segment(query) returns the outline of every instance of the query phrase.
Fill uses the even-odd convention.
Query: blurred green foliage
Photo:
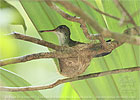
[[[139,72],[135,72],[131,73],[127,73],[112,75],[91,79],[68,83],[66,83],[61,92],[61,88],[63,85],[58,86],[52,89],[48,90],[39,91],[42,95],[48,99],[62,99],[72,99],[70,100],[77,99],[103,99],[107,100],[111,98],[115,99],[117,98],[121,99],[125,98],[129,99],[133,98],[135,99],[139,99],[139,91],[140,93],[139,86],[140,82],[139,77]],[[30,2],[25,0],[26,1],[19,1],[22,5],[22,10],[18,9],[21,13],[23,9],[27,13],[23,17],[25,18],[26,24],[31,23],[27,28],[27,34],[53,43],[58,44],[57,38],[54,33],[38,34],[37,31],[39,30],[56,28],[59,25],[64,24],[70,27],[72,33],[71,38],[74,40],[84,42],[90,42],[85,37],[78,23],[72,22],[65,19],[52,9],[51,10],[45,2],[31,1]],[[88,68],[84,74],[109,70],[130,67],[134,67],[140,65],[139,59],[140,53],[139,55],[140,50],[139,46],[132,45],[128,44],[125,44],[114,50],[111,54],[104,57],[98,58],[93,58],[91,64]],[[62,76],[58,74],[57,70],[53,61],[49,59],[41,60],[33,61],[21,64],[12,65],[4,66],[4,68],[12,71],[23,77],[23,79],[28,81],[33,84],[31,85],[49,84],[62,77]],[[93,18],[103,27],[107,28],[112,31],[117,32],[123,32],[127,28],[126,26],[120,27],[119,22],[106,16],[100,14],[95,11],[81,1],[79,0],[70,0],[73,4],[80,8]],[[7,55],[11,55],[11,51],[16,51],[16,56],[23,55],[30,53],[45,51],[49,51],[47,49],[33,44],[29,44],[25,42],[17,41],[19,43],[17,48],[13,46],[13,42],[6,42],[10,40],[9,38],[5,40],[0,39],[0,48],[2,48],[2,54]],[[109,13],[113,15],[121,18],[122,16],[120,12],[112,0],[88,0],[91,4],[105,12]],[[130,12],[128,13],[132,14],[140,8],[140,2],[137,0],[130,1],[132,0],[123,1],[125,0],[120,0],[125,7]],[[135,22],[140,26],[140,14],[134,17]],[[57,4],[63,10],[74,16],[75,14],[68,11],[61,5]],[[95,30],[88,25],[87,25],[90,33],[95,34]],[[21,16],[18,21],[24,26]],[[12,78],[12,74],[9,75],[6,76],[9,80],[11,75]],[[14,7],[20,8],[20,4]],[[22,96],[27,94],[22,92]],[[8,5],[10,4],[5,4],[1,7]],[[22,87],[22,83],[18,85]],[[32,96],[37,94],[29,94]],[[29,19],[25,17],[28,15]],[[15,16],[18,12],[14,13]],[[15,19],[19,19],[16,16]],[[8,47],[12,48],[14,49],[9,49]],[[30,96],[29,99],[33,99]],[[19,51],[14,50],[15,48]],[[7,82],[3,79],[2,81]],[[12,7],[11,9],[16,9]],[[129,24],[128,26],[133,26]]]

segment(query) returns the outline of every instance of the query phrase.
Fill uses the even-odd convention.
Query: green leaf
[[[17,9],[10,4],[4,0],[0,0],[1,5],[0,6],[0,10],[2,14],[1,20],[5,20],[6,17],[8,21],[9,19],[9,24],[18,25],[23,25],[24,30],[25,30],[26,32],[27,28],[26,26],[23,18]],[[6,23],[1,23],[2,25]],[[10,15],[8,18],[7,15]]]
[[[80,100],[80,98],[76,92],[72,87],[70,83],[66,83],[68,84],[65,84],[65,86],[62,91],[64,92],[61,94],[61,96],[60,100],[67,100],[67,99],[71,100],[76,99],[76,100]]]
[[[0,79],[3,81],[1,83],[6,86],[13,87],[20,87],[27,86],[31,86],[31,84],[30,84],[22,78],[16,74],[3,68],[0,68]],[[37,91],[31,91],[29,92],[10,92],[10,94],[14,95],[10,97],[12,98],[9,99],[15,98],[13,99],[20,100],[26,99],[30,100],[34,100],[32,99],[37,100],[40,98],[46,98],[44,97]],[[0,98],[1,98],[1,99],[5,97],[2,97],[2,94]]]
[[[13,57],[16,51],[15,41],[10,37],[3,37],[0,33],[0,59],[5,59],[6,58]]]
[[[81,99],[88,98],[101,99],[120,98],[118,99],[127,98],[134,98],[138,99],[139,97],[139,86],[140,82],[139,77],[140,72],[135,72],[131,73],[125,73],[113,75],[106,76],[90,79],[83,80],[81,81],[71,82],[69,87],[69,83],[66,83],[61,96],[64,97],[68,96],[68,97],[72,98],[73,96],[77,97]],[[79,26],[81,26],[79,24],[75,22],[71,22],[65,19],[57,13],[52,9],[48,7],[46,3],[42,1],[42,2],[33,1],[33,2],[24,1],[20,1],[23,7],[37,30],[51,29],[56,27],[59,25],[64,24],[70,27],[72,35],[71,36],[72,39],[78,41],[84,42],[88,42]],[[91,64],[88,68],[84,74],[109,70],[122,68],[133,67],[140,65],[139,58],[139,53],[140,51],[139,46],[132,45],[128,44],[124,44],[116,49],[110,54],[104,57],[97,58],[93,58]],[[117,32],[122,32],[127,28],[126,26],[120,27],[119,22],[106,16],[102,15],[98,13],[82,2],[78,0],[71,0],[72,3],[79,7],[85,12],[93,18],[103,27],[107,28],[112,31]],[[118,17],[121,18],[122,16],[120,12],[112,0],[100,0],[92,1],[88,1],[95,6],[103,11]],[[138,0],[135,0],[131,1],[123,1],[123,4],[125,7],[130,13],[131,14],[140,9]],[[56,36],[52,33],[44,33],[39,35],[45,40],[53,43],[58,44],[58,41]],[[139,24],[140,26],[140,14],[138,14],[134,19],[138,26]],[[88,24],[88,29],[92,34],[96,33],[94,29],[92,29]],[[64,7],[60,5],[58,5],[62,8]],[[71,90],[72,94],[69,94]],[[70,12],[68,11],[64,10],[67,12]]]

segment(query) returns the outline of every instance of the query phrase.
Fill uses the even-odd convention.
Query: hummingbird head
[[[62,45],[68,45],[68,43],[70,40],[70,29],[65,25],[61,25],[56,28],[51,30],[47,30],[39,31],[40,32],[54,32],[57,36],[59,40],[61,46]]]
[[[59,26],[55,29],[53,30],[55,31],[63,34],[67,36],[71,35],[70,34],[70,29],[65,25],[61,25]]]

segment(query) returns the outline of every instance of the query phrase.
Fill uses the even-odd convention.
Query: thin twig
[[[1,60],[0,61],[0,66],[2,66],[12,64],[25,62],[38,59],[47,58],[68,58],[72,57],[70,58],[79,57],[81,55],[86,55],[84,56],[92,55],[92,57],[96,57],[98,55],[104,54],[110,52],[122,44],[116,41],[112,41],[108,44],[109,50],[107,50],[103,48],[102,47],[101,43],[99,43],[95,44],[91,42],[92,43],[86,44],[80,44],[73,47],[66,48],[62,50],[59,51],[49,52],[36,53],[23,56],[17,57]],[[23,37],[24,39],[24,34]]]
[[[140,39],[139,37],[135,37],[123,34],[115,33],[117,32],[112,32],[108,30],[103,28],[92,18],[86,14],[77,7],[66,1],[54,1],[59,3],[61,4],[67,9],[75,13],[80,16],[82,16],[80,17],[84,20],[94,28],[97,32],[102,34],[103,37],[107,37],[112,38],[120,42],[126,42],[131,44],[140,45]]]
[[[140,37],[137,37],[124,34],[120,34],[115,32],[111,32],[107,30],[106,30],[102,33],[104,37],[109,37],[113,38],[118,41],[122,43],[126,43],[124,42],[137,45],[140,45]]]
[[[123,21],[120,21],[120,25],[125,25],[129,23],[131,23],[130,19],[125,20],[124,16],[125,17],[124,15],[122,19],[121,20]],[[133,18],[139,14],[140,13],[140,9],[139,9],[136,11],[132,14],[131,13],[132,18]],[[139,32],[139,34],[140,34],[140,33]]]
[[[59,3],[65,7],[67,9],[75,13],[81,17],[81,18],[87,22],[92,26],[93,26],[95,30],[99,33],[102,33],[103,32],[103,28],[99,26],[99,24],[89,16],[86,14],[79,8],[70,3],[71,2],[65,1],[60,1],[56,0],[55,2]]]
[[[47,52],[37,53],[26,55],[18,57],[9,58],[9,59],[0,60],[0,66],[2,66],[12,64],[25,62],[38,59],[47,58],[62,58],[77,57],[78,55],[78,53],[71,49],[70,50],[62,51]],[[83,52],[83,53],[87,51],[80,51],[78,52]]]
[[[125,34],[132,36],[133,35],[134,36],[135,35],[140,36],[140,27],[138,26],[136,27],[128,28],[124,31],[124,35]]]
[[[130,23],[130,20],[126,20],[123,18],[121,19],[117,17],[110,14],[104,12],[98,9],[92,5],[92,4],[85,0],[82,0],[83,2],[93,9],[99,13],[114,19],[120,21],[121,25],[122,24],[126,23],[124,24]],[[138,14],[140,10],[140,9],[137,11],[133,14],[132,13],[132,17],[136,16]]]
[[[56,45],[43,40],[38,39],[33,37],[22,34],[14,32],[15,33],[12,33],[5,36],[12,36],[17,39],[21,39],[22,40],[31,42],[37,44],[47,47],[51,48],[55,50],[60,50],[64,47]]]
[[[0,60],[0,66],[2,66],[12,64],[18,63],[25,62],[37,59],[46,58],[55,58],[59,57],[57,58],[61,57],[60,58],[65,56],[60,52],[52,52],[46,53],[48,52],[41,52],[43,53],[39,53],[31,54],[23,56],[10,58],[8,59]]]
[[[46,1],[46,2],[48,5],[50,7],[56,11],[62,16],[66,19],[70,21],[80,23],[81,24],[80,27],[82,28],[83,32],[88,39],[92,39],[89,33],[88,34],[88,29],[87,29],[85,21],[79,17],[73,16],[70,15],[62,10],[57,6],[49,1]]]
[[[117,17],[104,12],[98,9],[92,5],[92,4],[85,0],[82,0],[83,2],[93,9],[99,13],[109,17],[112,18],[116,20],[120,20],[121,19]]]
[[[104,76],[114,74],[122,73],[127,72],[140,71],[140,66],[136,67],[128,68],[121,69],[117,69],[109,71],[100,72],[96,73],[93,73],[89,74],[76,77],[71,78],[67,78],[58,80],[54,83],[50,85],[35,86],[18,87],[6,87],[2,86],[0,87],[0,91],[7,91],[12,92],[27,91],[32,91],[41,90],[53,88],[59,85],[67,82],[71,82],[80,80],[92,78]]]
[[[50,7],[56,11],[62,16],[66,19],[71,21],[80,23],[81,24],[80,27],[82,28],[83,32],[88,39],[92,40],[93,38],[93,37],[90,37],[92,36],[88,33],[88,29],[87,29],[85,21],[79,17],[68,15],[70,14],[66,13],[54,4],[49,1],[46,1],[46,2]],[[103,37],[102,38],[101,34],[99,38],[96,38],[97,39],[101,42],[105,50],[106,48],[107,50],[107,45]],[[95,39],[95,36],[94,38]]]
[[[119,1],[120,0],[114,0],[114,1],[118,8],[119,6],[123,14],[124,12],[128,17],[129,18],[131,23],[136,27],[137,26],[135,22],[132,17],[125,8]]]

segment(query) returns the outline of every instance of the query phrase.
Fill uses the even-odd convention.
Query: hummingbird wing
[[[77,45],[78,44],[86,44],[81,42],[70,40],[68,44],[68,46],[72,47],[73,46]]]

